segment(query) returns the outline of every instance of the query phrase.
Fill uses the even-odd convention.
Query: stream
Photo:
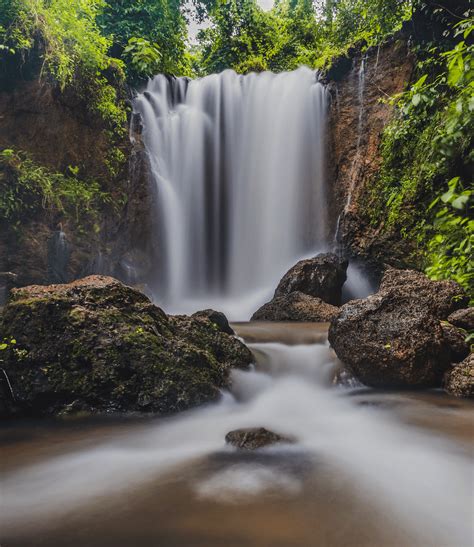
[[[254,352],[255,364],[251,371],[233,371],[233,388],[217,403],[168,418],[86,418],[49,422],[26,422],[2,428],[1,437],[1,546],[112,546],[215,547],[406,546],[467,547],[472,545],[472,465],[474,403],[453,399],[437,391],[420,393],[380,392],[360,387],[344,387],[332,385],[337,362],[328,344],[326,324],[249,323],[235,323],[233,327]],[[233,428],[260,426],[297,437],[297,444],[273,446],[253,452],[243,452],[225,445],[224,436]]]

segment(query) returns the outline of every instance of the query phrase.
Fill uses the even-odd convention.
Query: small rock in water
[[[244,428],[231,431],[225,436],[226,443],[230,444],[238,448],[246,450],[254,450],[279,443],[295,443],[296,439],[294,437],[281,435],[261,427],[259,428]]]

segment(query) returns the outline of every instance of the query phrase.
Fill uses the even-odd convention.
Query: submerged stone
[[[261,427],[259,428],[245,428],[234,430],[228,433],[225,438],[227,444],[230,444],[240,449],[247,450],[254,450],[279,443],[288,443],[292,444],[296,442],[295,437],[286,436],[279,434]]]
[[[69,284],[45,286],[31,286],[14,290],[0,320],[0,338],[15,338],[16,344],[2,352],[3,366],[9,377],[16,400],[31,413],[53,415],[70,412],[125,412],[132,411],[168,414],[218,399],[222,388],[228,387],[232,367],[247,367],[253,359],[249,349],[237,339],[215,328],[211,323],[184,316],[168,316],[144,295],[110,277],[91,276]]]

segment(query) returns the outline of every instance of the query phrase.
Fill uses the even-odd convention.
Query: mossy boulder
[[[92,276],[68,284],[45,286],[31,286],[13,291],[0,319],[0,338],[16,340],[0,356],[17,400],[26,411],[44,415],[54,415],[76,411],[99,412],[149,412],[168,414],[218,399],[222,389],[229,386],[231,368],[246,368],[252,360],[251,352],[236,338],[224,333],[211,323],[183,316],[168,316],[158,307],[152,304],[146,296],[110,277]]]

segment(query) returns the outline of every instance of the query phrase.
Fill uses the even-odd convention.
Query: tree
[[[183,12],[181,0],[115,0],[111,2],[107,2],[99,20],[104,35],[111,35],[113,43],[110,52],[111,56],[122,58],[129,63],[128,72],[133,81],[149,76],[153,73],[161,72],[177,75],[187,74],[190,70],[186,44],[187,36],[187,24]]]

